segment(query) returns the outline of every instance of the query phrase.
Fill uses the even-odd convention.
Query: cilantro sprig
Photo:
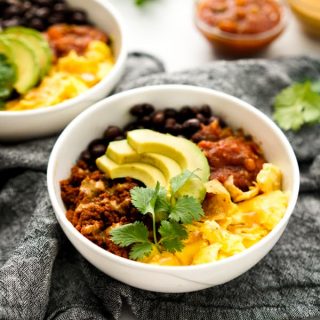
[[[182,173],[171,179],[169,191],[167,190],[158,183],[155,188],[141,187],[136,187],[131,190],[131,200],[133,205],[139,210],[142,215],[149,214],[152,218],[152,227],[151,234],[143,222],[139,221],[121,226],[113,229],[110,233],[111,238],[114,243],[122,247],[126,247],[131,246],[129,257],[135,260],[142,258],[149,255],[155,246],[160,252],[165,250],[171,252],[181,251],[183,247],[183,242],[188,236],[185,225],[200,220],[204,214],[200,201],[189,195],[178,195],[179,190],[187,183],[189,179],[197,176],[191,172],[185,169]]]
[[[306,81],[302,83],[295,83],[281,91],[275,98],[274,111],[273,117],[280,127],[286,130],[298,131],[303,125],[308,124],[310,125],[320,123],[320,82],[314,82]]]

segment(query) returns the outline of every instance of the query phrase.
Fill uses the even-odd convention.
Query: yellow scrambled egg
[[[241,252],[253,245],[264,237],[276,226],[283,216],[286,210],[288,202],[288,196],[280,190],[281,186],[281,173],[278,167],[266,162],[258,175],[255,184],[249,191],[243,192],[234,185],[231,177],[223,186],[218,180],[212,180],[207,183],[207,195],[203,205],[205,215],[201,221],[188,225],[187,224],[188,238],[184,243],[183,251],[174,253],[166,252],[160,252],[155,249],[150,255],[142,260],[142,262],[153,264],[177,266],[182,265],[193,265],[206,263],[219,260]]]
[[[6,110],[15,111],[40,108],[46,106],[52,106],[68,99],[74,98],[99,82],[110,72],[114,64],[114,59],[110,47],[102,41],[92,41],[83,55],[79,55],[73,50],[67,55],[58,59],[56,63],[51,69],[49,73],[41,82],[38,87],[33,88],[29,92],[17,99],[9,102],[5,106]]]

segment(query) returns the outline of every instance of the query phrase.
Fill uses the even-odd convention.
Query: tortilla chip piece
[[[227,180],[225,181],[224,186],[230,194],[233,201],[235,202],[239,202],[250,199],[258,195],[260,190],[258,185],[256,183],[252,186],[250,187],[248,191],[243,191],[236,186],[234,184],[233,176],[229,176]]]
[[[232,213],[236,209],[236,205],[232,201],[229,193],[225,187],[217,180],[213,179],[206,183],[207,194],[205,199],[202,205],[203,209],[207,216],[211,216],[209,217],[216,219],[214,220],[219,220],[223,219],[228,215]]]
[[[258,186],[263,193],[266,193],[281,189],[282,179],[282,174],[279,168],[276,166],[270,163],[265,163],[260,171],[257,176],[257,182]]]

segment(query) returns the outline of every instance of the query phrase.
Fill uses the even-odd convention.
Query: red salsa
[[[204,0],[199,2],[198,7],[198,14],[200,19],[201,19],[209,25],[217,27],[222,31],[239,34],[255,34],[267,31],[275,27],[280,22],[281,16],[281,9],[276,1],[272,0]]]
[[[201,32],[220,49],[231,49],[233,53],[251,53],[260,50],[270,43],[281,33],[284,28],[284,6],[280,4],[277,0],[198,0],[196,7],[196,23]]]

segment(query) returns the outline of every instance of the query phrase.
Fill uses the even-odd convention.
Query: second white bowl
[[[0,111],[0,141],[23,140],[31,138],[36,138],[53,134],[63,129],[71,120],[85,109],[94,103],[100,100],[110,93],[119,80],[123,73],[127,55],[126,43],[121,20],[118,14],[108,1],[100,0],[67,0],[70,6],[82,9],[86,11],[90,20],[99,28],[112,37],[113,47],[116,62],[113,68],[107,76],[92,88],[76,97],[53,106],[33,110],[19,111]]]

